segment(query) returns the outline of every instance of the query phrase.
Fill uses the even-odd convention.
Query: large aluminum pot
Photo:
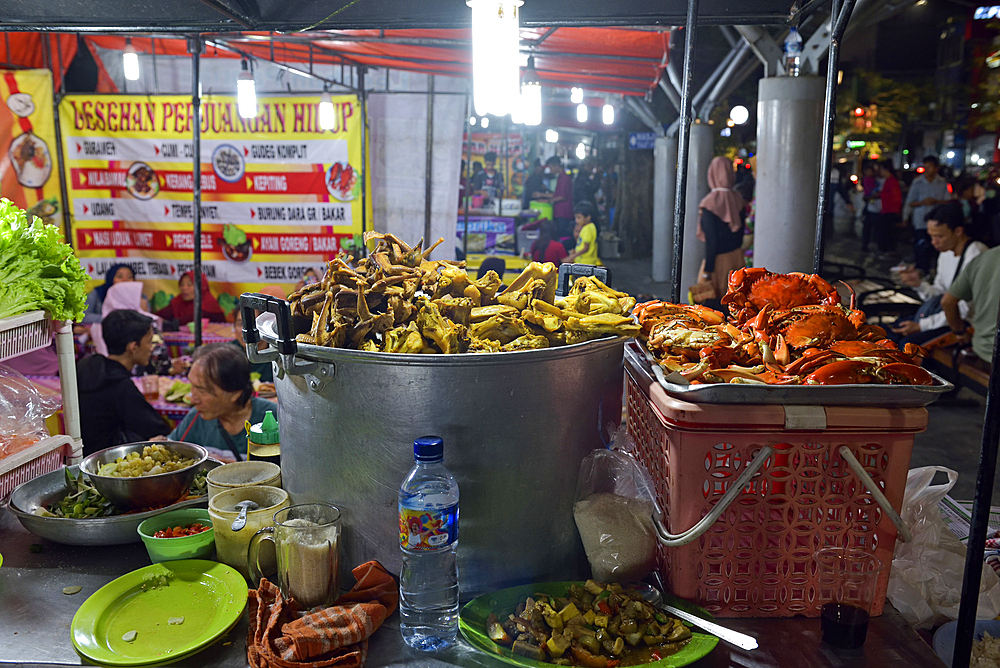
[[[277,335],[274,316],[263,314],[257,322],[264,339],[285,353],[277,355],[275,378],[280,415],[282,481],[295,503],[326,501],[343,509],[343,563],[345,582],[350,568],[376,558],[392,572],[400,571],[397,489],[413,463],[412,440],[431,433],[445,439],[445,463],[460,485],[460,538],[458,550],[462,599],[530,581],[567,580],[587,575],[586,558],[571,514],[581,459],[602,445],[602,425],[621,421],[624,339],[604,339],[566,347],[510,353],[451,355],[399,355],[297,345]],[[249,351],[256,337],[252,327],[245,334]]]

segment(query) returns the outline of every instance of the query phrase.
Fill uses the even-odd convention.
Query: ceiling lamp
[[[335,111],[331,96],[328,91],[324,91],[319,104],[318,115],[319,127],[324,130],[333,130],[336,124]]]
[[[138,57],[137,53],[132,44],[130,38],[127,38],[122,57],[123,68],[125,78],[130,81],[135,81],[139,79],[140,73]]]
[[[742,125],[748,121],[749,117],[749,113],[746,107],[742,105],[735,105],[731,111],[729,117],[736,125]]]
[[[572,87],[571,90],[571,103],[578,104],[583,102],[583,89],[578,87]]]
[[[472,10],[473,89],[475,113],[481,116],[488,114],[503,116],[514,110],[519,98],[519,7],[523,4],[522,0],[467,0],[467,4]]]
[[[586,123],[588,119],[588,109],[586,105],[581,103],[577,105],[576,113],[577,119],[579,123]]]
[[[469,124],[474,127],[477,123],[477,119],[475,116],[471,116],[469,120]]]
[[[613,125],[615,118],[615,110],[614,106],[607,102],[603,107],[602,112],[602,118],[603,124],[608,125]]]
[[[257,113],[257,103],[254,79],[247,59],[243,59],[242,64],[242,69],[237,78],[237,94],[238,112],[241,117],[247,119],[256,117]]]
[[[541,124],[542,114],[541,82],[535,69],[534,56],[528,58],[527,65],[521,87],[521,122],[526,125],[535,126]]]
[[[481,124],[484,129],[489,127],[489,118],[484,116],[481,120]]]
[[[556,130],[550,129],[545,130],[545,138],[546,142],[551,143],[557,143],[559,140],[559,134]]]
[[[588,151],[586,145],[583,143],[579,143],[576,148],[575,153],[576,157],[580,160],[584,160],[587,156]]]

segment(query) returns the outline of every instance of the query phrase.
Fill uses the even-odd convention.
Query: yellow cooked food
[[[98,475],[117,477],[137,477],[148,476],[177,471],[189,467],[197,462],[193,459],[184,457],[159,444],[144,446],[142,453],[132,452],[114,462],[103,465],[98,471]]]

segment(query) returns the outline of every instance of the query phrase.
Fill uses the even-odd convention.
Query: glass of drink
[[[260,529],[250,541],[247,557],[251,580],[256,587],[263,576],[258,561],[260,543],[265,540],[273,541],[277,558],[277,574],[279,587],[284,598],[294,598],[303,608],[328,607],[339,597],[339,540],[341,533],[341,513],[339,509],[326,503],[312,503],[289,506],[274,513],[274,526]]]
[[[836,648],[849,650],[860,648],[865,642],[870,612],[878,578],[884,567],[883,563],[869,553],[859,549],[834,547],[819,550],[815,556],[819,571],[819,601],[821,608],[822,641]]]
[[[152,374],[141,376],[142,394],[149,401],[155,401],[159,399],[159,376]]]

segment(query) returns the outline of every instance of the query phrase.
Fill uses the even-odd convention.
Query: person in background
[[[497,157],[496,153],[491,151],[484,154],[484,169],[473,177],[472,194],[484,196],[487,200],[494,201],[500,198],[504,191],[503,175],[498,172],[495,168]]]
[[[869,242],[873,240],[874,231],[881,209],[881,204],[878,198],[878,191],[879,183],[876,177],[874,165],[866,164],[863,168],[861,182],[864,205],[862,212],[862,252],[868,252]]]
[[[732,162],[727,158],[718,155],[710,162],[707,179],[710,191],[699,203],[697,238],[705,243],[705,256],[699,273],[698,282],[711,281],[719,298],[728,291],[728,279],[730,272],[745,266],[742,248],[746,204],[742,196],[733,189],[735,178]]]
[[[980,369],[989,370],[991,362],[1000,300],[1000,245],[984,252],[970,261],[955,280],[941,300],[942,309],[945,313],[949,327],[956,335],[960,342],[971,342],[972,350],[978,358]],[[961,301],[969,302],[972,306],[969,322],[974,329],[974,333],[969,336],[966,323],[962,318],[959,305]]]
[[[932,208],[950,200],[947,180],[938,174],[940,164],[937,156],[929,155],[923,159],[924,174],[916,176],[911,184],[906,198],[903,215],[911,220],[914,231],[914,258],[916,266],[925,273],[930,271],[934,253],[927,229],[926,217]]]
[[[532,200],[543,201],[547,200],[551,198],[551,193],[545,185],[545,176],[544,169],[540,160],[536,158],[533,164],[532,172],[525,181],[523,199],[523,208],[528,209]]]
[[[77,365],[77,382],[79,395],[80,423],[85,455],[119,444],[145,440],[169,433],[170,427],[144,397],[131,378],[132,367],[148,365],[153,343],[153,319],[134,310],[121,309],[109,312],[103,319],[103,343],[108,351],[108,356],[97,354],[82,359]]]
[[[107,271],[104,283],[95,287],[87,296],[87,307],[82,324],[92,324],[102,321],[102,306],[108,290],[112,285],[122,282],[135,280],[133,271],[127,264],[112,264]]]
[[[193,271],[183,273],[179,280],[179,286],[180,294],[174,297],[166,307],[156,312],[156,315],[166,320],[176,320],[179,326],[183,326],[194,321],[194,284]],[[215,297],[211,294],[207,277],[202,273],[201,307],[202,317],[212,322],[225,322],[225,316]]]
[[[598,186],[595,182],[595,173],[596,169],[592,160],[588,157],[582,164],[573,182],[573,199],[574,205],[584,202],[588,202],[596,204],[596,198],[595,196]]]
[[[900,272],[900,281],[915,289],[923,301],[916,315],[898,320],[892,327],[889,336],[901,347],[908,343],[923,344],[948,331],[948,325],[945,313],[941,309],[941,300],[961,271],[971,260],[988,249],[982,242],[972,240],[966,233],[961,207],[958,201],[936,206],[927,216],[928,232],[933,246],[938,252],[936,275],[932,284],[915,268],[909,268]],[[967,301],[959,301],[960,318],[967,318],[970,309]]]
[[[127,281],[110,286],[102,305],[102,318],[106,318],[111,312],[118,310],[133,310],[151,319],[155,328],[160,328],[162,324],[161,319],[145,310],[145,301],[142,295],[142,283],[131,281]],[[105,325],[100,321],[91,326],[90,334],[97,354],[107,355],[108,351],[103,338],[103,332]]]
[[[881,212],[876,220],[874,232],[877,246],[880,254],[884,255],[894,252],[896,247],[896,230],[901,220],[901,213],[903,205],[903,199],[899,181],[896,177],[893,163],[890,158],[879,163],[879,173],[882,183],[878,194],[881,205]]]
[[[302,279],[294,286],[294,291],[297,291],[308,285],[319,282],[324,274],[324,270],[318,270],[310,266],[303,274]]]
[[[533,243],[530,250],[530,258],[537,263],[550,262],[558,266],[567,257],[567,252],[564,246],[558,239],[558,232],[555,222],[545,218],[539,222],[539,236]]]
[[[574,210],[572,198],[573,185],[572,180],[562,167],[561,162],[558,156],[552,156],[546,162],[545,175],[555,175],[555,185],[552,189],[553,217],[556,224],[560,239],[566,239],[572,236],[574,224]],[[573,247],[567,244],[567,249]],[[568,243],[573,243],[571,239]]]
[[[245,353],[229,343],[219,343],[203,346],[195,351],[188,377],[192,387],[191,398],[194,407],[169,435],[169,439],[189,442],[234,454],[239,459],[245,459],[247,435],[245,426],[248,421],[252,424],[262,421],[266,411],[271,410],[277,415],[278,409],[276,404],[253,396],[249,362]]]
[[[245,343],[243,335],[243,328],[242,309],[237,308],[234,313],[233,327],[234,333],[234,339],[230,342],[235,345],[245,354]],[[259,373],[261,382],[273,382],[273,373],[272,366],[269,362],[253,363],[248,361],[250,368],[250,373]],[[258,342],[258,351],[266,348],[266,342]]]
[[[573,234],[577,241],[575,249],[563,261],[567,263],[574,263],[596,265],[600,265],[597,246],[597,229],[594,219],[597,213],[593,204],[589,202],[582,202],[575,207],[575,224]]]

